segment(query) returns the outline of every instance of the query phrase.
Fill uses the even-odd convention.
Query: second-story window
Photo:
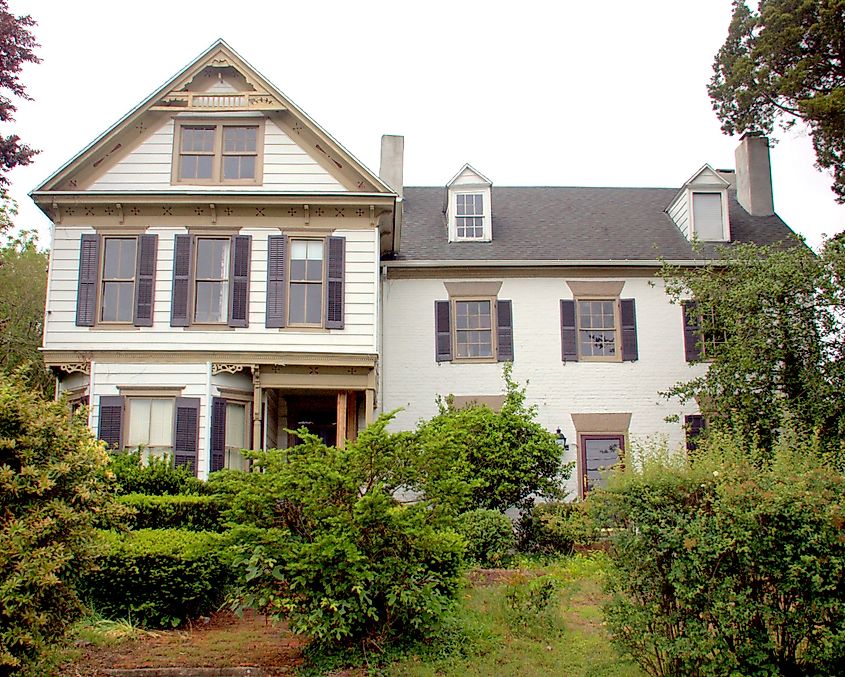
[[[289,325],[313,325],[320,326],[322,322],[323,278],[323,258],[324,240],[291,239],[290,244]]]
[[[263,126],[256,124],[199,123],[195,124],[182,124],[178,129],[177,152],[174,159],[176,165],[173,177],[174,183],[201,184],[234,183],[257,184],[261,182],[260,152],[263,141]]]
[[[615,300],[590,300],[578,302],[578,329],[579,351],[582,358],[614,358],[617,353],[617,327],[615,307]]]
[[[455,304],[455,337],[456,357],[461,358],[491,358],[493,354],[493,328],[491,307],[493,303],[489,300],[457,300]]]
[[[467,239],[481,239],[484,234],[484,221],[483,193],[460,193],[455,196],[456,202],[456,233],[458,238]]]
[[[135,283],[137,254],[137,239],[133,237],[106,237],[103,241],[103,260],[100,322],[132,323],[135,303]]]
[[[229,282],[229,266],[230,238],[198,238],[196,244],[195,306],[194,323],[226,323],[228,318]]]

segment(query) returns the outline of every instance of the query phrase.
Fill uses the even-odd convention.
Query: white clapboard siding
[[[378,290],[378,232],[370,229],[335,231],[336,235],[345,237],[347,253],[345,281],[345,329],[322,331],[265,329],[267,236],[281,232],[278,228],[245,228],[239,232],[252,236],[252,248],[249,301],[249,328],[202,330],[170,327],[174,235],[187,232],[180,228],[152,226],[146,232],[159,235],[154,304],[154,321],[152,327],[118,329],[101,329],[75,326],[79,250],[81,234],[94,231],[88,228],[56,226],[51,257],[50,280],[45,331],[45,348],[52,350],[163,350],[195,350],[286,351],[355,353],[375,353],[377,344],[376,297]]]
[[[271,120],[266,120],[264,140],[264,168],[262,185],[225,185],[226,191],[311,192],[345,192],[346,188],[339,182],[283,130]],[[173,158],[174,120],[169,120],[133,150],[106,171],[89,186],[89,190],[104,191],[184,191],[188,185],[171,185],[171,166]],[[190,185],[190,189],[197,192],[221,190],[219,185]]]
[[[185,363],[119,363],[99,362],[95,360],[91,366],[92,391],[89,396],[91,429],[97,432],[99,425],[99,407],[100,397],[120,395],[120,387],[166,388],[171,387],[183,388],[179,396],[200,399],[198,466],[201,478],[207,476],[208,460],[208,400],[210,367],[207,362]]]
[[[537,420],[546,430],[555,431],[559,426],[573,445],[570,460],[574,459],[576,434],[570,413],[631,413],[630,436],[635,440],[654,435],[664,435],[672,449],[683,443],[684,435],[680,423],[666,423],[665,416],[686,413],[677,401],[667,401],[658,394],[678,382],[701,374],[705,366],[685,363],[681,308],[670,303],[661,281],[642,277],[626,278],[621,298],[635,298],[639,360],[632,362],[563,362],[561,356],[560,300],[573,298],[562,278],[506,278],[497,297],[512,300],[514,349],[513,376],[522,386],[527,382],[527,404],[537,406]],[[417,421],[437,414],[436,395],[495,395],[503,393],[502,363],[461,363],[435,362],[434,301],[449,299],[442,280],[388,280],[383,284],[384,326],[381,368],[383,379],[381,399],[384,412],[401,408],[392,425],[399,429],[413,429]]]
[[[683,192],[678,198],[670,207],[668,213],[670,217],[681,231],[685,237],[689,238],[689,207],[687,193]]]

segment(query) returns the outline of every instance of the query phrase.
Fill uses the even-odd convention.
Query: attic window
[[[261,185],[261,166],[263,143],[263,124],[203,122],[184,123],[178,126],[175,142],[173,183],[194,184],[242,184]]]
[[[723,211],[722,194],[718,192],[693,192],[693,233],[700,241],[725,241],[725,236],[723,222]]]
[[[484,212],[484,202],[482,193],[458,193],[456,197],[456,221],[457,237],[463,239],[481,239],[484,234],[484,226],[483,222]]]

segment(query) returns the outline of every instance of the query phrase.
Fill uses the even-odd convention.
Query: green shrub
[[[477,405],[456,409],[448,399],[438,401],[440,412],[430,420],[420,422],[414,435],[408,440],[410,476],[409,486],[429,499],[436,510],[454,515],[477,508],[487,508],[501,511],[530,504],[533,495],[554,498],[562,498],[562,483],[571,473],[571,465],[562,464],[562,450],[553,434],[536,422],[536,408],[525,405],[525,391],[511,377],[511,364],[506,364],[503,369],[506,390],[504,402],[499,412]]]
[[[478,509],[461,514],[457,520],[456,529],[467,541],[466,557],[480,567],[503,567],[509,563],[515,546],[515,539],[511,520],[501,512],[487,509]]]
[[[127,520],[131,529],[186,529],[194,531],[221,531],[221,504],[215,496],[185,495],[163,495],[129,494],[118,497],[118,502],[132,509],[135,513]]]
[[[457,533],[436,523],[434,514],[424,502],[404,507],[393,497],[398,441],[404,437],[386,432],[389,416],[380,417],[343,450],[327,446],[303,429],[296,433],[304,442],[295,448],[257,453],[255,463],[264,471],[241,481],[241,490],[231,499],[230,521],[267,530],[268,537],[256,545],[255,530],[247,539],[240,562],[240,586],[234,602],[237,607],[248,607],[287,620],[292,631],[309,635],[323,648],[349,646],[360,641],[368,650],[399,638],[412,638],[431,632],[446,610],[454,607],[462,565],[463,541]]]
[[[110,455],[111,462],[109,468],[114,474],[118,494],[172,495],[205,493],[204,483],[194,477],[189,469],[183,466],[175,467],[169,457],[161,458],[152,456],[142,463],[140,451],[115,453]]]
[[[552,576],[540,576],[535,578],[520,577],[508,584],[505,593],[504,601],[505,607],[505,619],[512,629],[523,632],[530,631],[545,633],[554,628],[555,622],[558,583]]]
[[[50,641],[58,640],[81,613],[82,606],[75,589],[80,577],[91,565],[95,521],[109,522],[118,515],[104,472],[108,459],[102,445],[94,439],[87,427],[84,413],[71,417],[64,403],[43,401],[16,378],[0,375],[0,675],[35,661]]]
[[[96,559],[97,569],[86,577],[84,588],[91,604],[98,612],[109,618],[128,618],[146,627],[175,627],[191,619],[215,610],[222,601],[230,573],[222,559],[222,537],[218,534],[177,529],[146,529],[127,533],[101,532],[101,552]]]
[[[606,610],[606,619],[614,637],[650,675],[796,675],[837,674],[845,662],[845,544],[845,478],[820,460],[817,451],[795,440],[782,444],[762,466],[746,460],[762,456],[717,433],[693,464],[644,460],[640,470],[612,474],[608,488],[591,495],[597,517],[615,530],[610,555],[612,566],[607,579],[613,598]]]
[[[570,555],[576,545],[589,545],[595,541],[596,533],[593,521],[589,515],[586,502],[549,502],[535,504],[522,514],[517,527],[519,548],[522,552],[546,555]]]

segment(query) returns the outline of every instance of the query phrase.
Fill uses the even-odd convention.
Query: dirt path
[[[60,675],[70,677],[102,677],[109,668],[125,668],[204,667],[215,668],[249,666],[262,668],[265,675],[289,675],[302,661],[300,652],[305,641],[288,633],[284,625],[275,624],[258,615],[248,614],[241,618],[227,612],[215,614],[207,623],[200,623],[186,629],[158,632],[112,646],[96,646],[81,647],[82,656],[72,664],[62,666]]]

